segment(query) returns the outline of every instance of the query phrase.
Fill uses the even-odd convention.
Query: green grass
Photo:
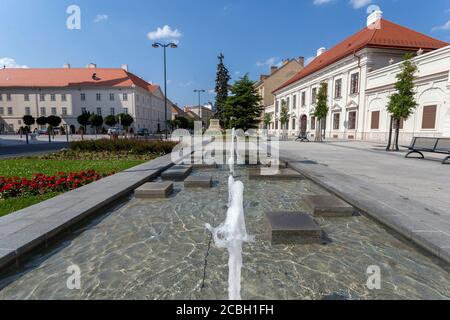
[[[22,158],[18,159],[14,159],[0,160],[0,176],[9,177],[13,177],[17,176],[21,178],[24,177],[31,178],[34,173],[42,173],[46,175],[54,175],[60,172],[78,172],[82,170],[94,170],[98,172],[107,174],[113,172],[119,172],[146,162],[145,160],[50,160],[35,158]],[[13,198],[5,200],[0,200],[0,217],[13,212],[49,199],[59,194],[57,193],[50,193],[39,196],[28,196]]]
[[[31,178],[34,173],[41,173],[47,175],[53,175],[59,172],[78,172],[82,170],[94,170],[101,173],[110,173],[114,171],[118,172],[138,165],[144,163],[144,160],[47,160],[35,158],[29,158],[27,159],[16,159],[0,160],[0,176],[9,177],[13,177],[17,176],[21,178],[24,177]]]

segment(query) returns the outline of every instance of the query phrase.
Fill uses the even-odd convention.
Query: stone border
[[[428,252],[438,257],[444,261],[450,264],[450,237],[442,231],[443,225],[449,228],[448,222],[442,221],[427,207],[423,204],[417,201],[406,199],[395,192],[389,191],[374,185],[370,185],[363,181],[339,172],[319,164],[307,164],[303,161],[296,161],[288,156],[284,158],[289,161],[289,166],[328,191],[342,199],[350,204],[360,211],[364,213],[403,236]]]
[[[98,181],[13,213],[0,218],[0,271],[14,264],[18,265],[21,257],[41,245],[46,245],[49,241],[72,226],[129,193],[143,184],[158,177],[162,172],[173,165],[170,153],[166,155],[143,164],[102,179]]]

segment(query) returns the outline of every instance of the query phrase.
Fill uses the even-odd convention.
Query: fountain
[[[254,238],[248,235],[246,230],[243,201],[244,184],[240,181],[235,181],[234,176],[234,147],[235,131],[234,128],[232,132],[231,155],[229,162],[230,174],[228,182],[229,192],[229,198],[227,214],[225,222],[220,225],[216,228],[210,227],[212,226],[206,223],[206,228],[210,231],[213,237],[215,245],[220,248],[227,248],[229,253],[229,258],[228,263],[229,273],[228,282],[229,286],[228,291],[230,300],[241,300],[241,279],[242,257],[242,244],[245,242],[252,242]]]

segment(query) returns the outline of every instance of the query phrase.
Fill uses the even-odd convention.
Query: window
[[[115,108],[110,108],[110,115],[113,115],[114,117],[115,113]]]
[[[40,94],[40,101],[45,101],[45,94]]]
[[[434,106],[424,106],[423,111],[422,125],[422,129],[435,129],[436,121],[437,105],[432,105]]]
[[[81,101],[85,101],[86,99],[86,94],[85,93],[81,93]]]
[[[290,109],[290,97],[288,97],[286,101],[286,106],[289,111]]]
[[[336,79],[335,86],[335,98],[341,98],[342,96],[342,79],[338,79],[337,81]]]
[[[127,93],[123,93],[123,101],[128,101],[128,94]]]
[[[295,130],[296,128],[296,120],[294,117],[292,120],[292,130]]]
[[[101,117],[102,113],[102,108],[97,108],[97,115],[100,115]]]
[[[123,108],[123,112],[124,114],[128,114],[128,108]]]
[[[275,104],[275,113],[278,113],[279,105],[279,101],[276,101]]]
[[[55,94],[51,94],[51,101],[56,101],[56,95]]]
[[[24,101],[30,101],[30,99],[29,94],[24,94]]]
[[[279,126],[279,122],[277,121],[275,121],[275,129],[278,130]]]
[[[81,108],[81,113],[83,114],[87,113],[87,109],[84,107]]]
[[[13,111],[12,107],[8,107],[7,109],[8,115],[13,115]]]
[[[312,104],[316,104],[317,92],[317,88],[313,88],[312,91]]]
[[[40,110],[40,114],[41,116],[45,116],[46,114],[46,108],[45,107],[41,107]]]
[[[293,98],[293,109],[295,110],[297,106],[297,95],[294,95]]]
[[[63,116],[67,116],[67,108],[66,107],[62,107],[62,114]]]
[[[57,108],[56,107],[52,107],[51,110],[51,114],[56,116],[57,114]]]
[[[354,112],[349,112],[348,119],[348,129],[351,130],[355,130],[356,128],[356,112],[352,111]]]
[[[4,107],[0,107],[0,115],[4,115]]]
[[[96,99],[97,101],[101,101],[101,93],[97,93],[96,95]]]
[[[0,101],[4,100],[3,99],[3,95],[1,93],[0,95]]]
[[[305,91],[301,93],[301,106],[304,107],[306,106],[306,93]]]
[[[7,101],[11,101],[11,94],[6,94],[6,99]]]
[[[313,117],[311,117],[311,130],[315,130],[316,126],[316,119],[313,115]]]
[[[374,111],[372,112],[371,121],[371,129],[379,129],[379,123],[380,115],[380,111]]]
[[[333,116],[333,130],[339,130],[340,126],[340,113],[334,113]]]
[[[110,101],[114,101],[115,100],[115,96],[114,93],[110,93],[109,97]]]
[[[353,94],[355,94],[359,92],[359,73],[356,73],[351,75],[351,89],[350,93]]]
[[[405,119],[403,118],[400,119],[399,129],[401,130],[405,129],[404,128]]]
[[[61,94],[61,101],[66,102],[64,101],[68,101],[67,100],[66,94]]]
[[[31,111],[30,107],[25,107],[25,115],[31,115]]]

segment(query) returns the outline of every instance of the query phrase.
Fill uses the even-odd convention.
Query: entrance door
[[[306,133],[307,129],[307,116],[305,115],[303,115],[300,120],[300,132],[302,133]]]

